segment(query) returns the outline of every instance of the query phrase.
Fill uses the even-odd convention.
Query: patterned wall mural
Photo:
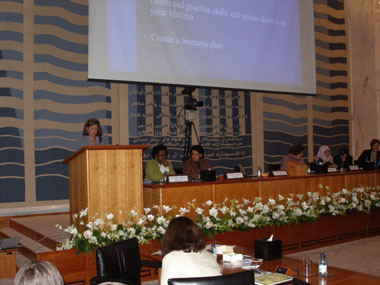
[[[112,144],[114,134],[120,134],[121,129],[128,128],[128,144],[147,144],[151,147],[161,142],[169,147],[169,157],[177,168],[182,166],[185,121],[177,116],[185,102],[180,88],[161,85],[129,84],[127,94],[117,92],[119,84],[87,82],[88,0],[1,0],[0,5],[0,158],[0,203],[8,207],[7,203],[19,202],[17,206],[38,205],[38,202],[68,199],[68,186],[67,167],[60,162],[77,149],[76,140],[81,134],[83,124],[89,117],[96,117],[102,121],[105,143]],[[262,110],[253,109],[254,92],[218,89],[198,89],[194,95],[206,105],[197,110],[194,122],[201,143],[206,151],[206,156],[216,168],[219,174],[232,169],[237,164],[242,164],[252,174],[253,153],[263,157],[265,165],[279,162],[292,143],[312,145],[314,154],[321,144],[328,144],[334,151],[341,146],[349,146],[349,118],[348,75],[346,41],[346,12],[342,1],[332,0],[314,0],[317,73],[317,96],[311,100],[304,96],[268,93],[262,96]],[[252,119],[258,111],[262,112],[264,147],[253,152],[253,142],[258,131],[252,123]],[[114,125],[114,104],[123,96],[127,96],[128,110],[119,110],[128,113],[128,122],[120,121],[120,125]],[[150,160],[150,150],[144,152],[144,161]]]
[[[314,153],[315,155],[321,145],[329,145],[333,154],[337,154],[341,147],[349,148],[349,115],[350,117],[349,109],[350,101],[348,95],[348,68],[347,60],[348,56],[347,43],[347,35],[346,12],[343,1],[331,0],[324,1],[315,1],[314,10],[316,62],[317,72],[317,96],[313,98],[313,131]]]

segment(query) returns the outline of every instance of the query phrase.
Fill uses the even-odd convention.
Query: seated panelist
[[[324,145],[322,146],[321,146],[317,154],[316,159],[316,164],[319,165],[326,165],[329,167],[336,167],[336,165],[334,163],[333,158],[331,155],[331,151],[329,147]]]
[[[334,157],[334,162],[340,169],[342,168],[345,170],[349,168],[349,166],[353,164],[353,159],[346,148],[340,148],[339,153],[339,154]]]
[[[167,160],[168,153],[167,148],[167,147],[161,144],[160,144],[156,146],[155,146],[152,151],[152,160],[148,161],[146,165],[145,174],[145,180],[154,181],[164,180],[164,174],[166,173],[170,175],[174,175],[175,173],[171,162]]]
[[[184,175],[188,175],[190,181],[194,179],[200,179],[200,174],[201,170],[207,170],[212,169],[211,164],[208,160],[204,159],[204,151],[202,146],[198,145],[195,145],[190,148],[191,154],[191,158],[190,158],[183,163],[183,173]]]
[[[379,168],[380,160],[380,154],[379,150],[380,142],[378,139],[373,139],[370,143],[370,149],[364,150],[360,156],[357,161],[357,163],[359,166],[360,167],[364,167],[364,164],[368,162],[372,162],[374,163],[376,168]]]
[[[301,161],[302,163],[302,157],[304,153],[304,148],[303,146],[299,144],[295,144],[290,147],[289,152],[287,155],[283,156],[281,163],[281,166],[280,170],[286,170],[286,165],[288,161]]]

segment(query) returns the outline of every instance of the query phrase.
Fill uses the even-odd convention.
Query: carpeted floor
[[[328,246],[320,248],[287,255],[286,256],[298,259],[302,259],[305,256],[310,256],[313,262],[317,263],[321,252],[325,252],[329,265],[353,271],[360,272],[376,276],[380,276],[380,236],[374,236],[376,237],[367,238],[354,241],[331,246]]]

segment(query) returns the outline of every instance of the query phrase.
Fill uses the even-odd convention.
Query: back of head
[[[294,155],[297,155],[303,152],[304,152],[304,147],[302,145],[298,144],[295,144],[291,146],[289,150],[289,154],[290,153]]]
[[[200,230],[196,224],[190,219],[186,217],[177,217],[170,221],[170,222],[164,236],[161,249],[162,254],[165,255],[170,252],[176,250],[182,250],[186,252],[190,252],[192,251],[197,252],[203,250],[205,247],[205,243],[204,238]]]
[[[15,277],[14,282],[15,285],[48,285],[52,284],[59,285],[63,285],[64,283],[61,275],[56,267],[51,263],[47,261],[33,261],[26,264],[20,268]]]

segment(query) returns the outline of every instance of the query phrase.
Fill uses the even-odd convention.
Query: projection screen
[[[313,0],[307,0],[167,0],[98,0],[89,2],[89,63],[88,78],[92,79],[177,85],[190,85],[198,87],[212,87],[287,92],[294,93],[315,94],[316,90],[313,11]]]

